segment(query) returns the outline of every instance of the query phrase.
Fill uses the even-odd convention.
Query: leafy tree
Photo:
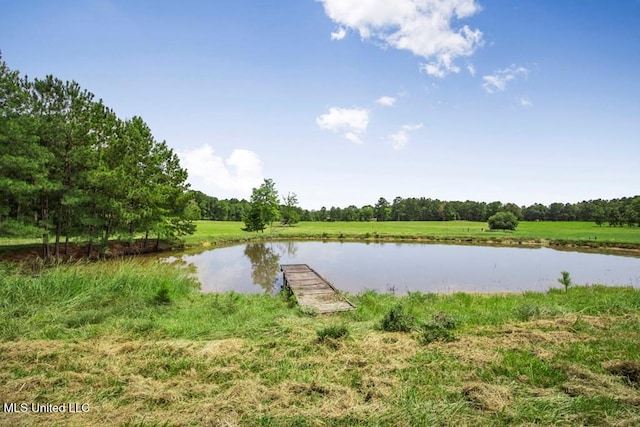
[[[354,205],[349,205],[347,208],[343,209],[343,216],[342,220],[347,221],[358,221],[359,217],[359,209]]]
[[[606,213],[605,211],[602,207],[598,206],[594,209],[593,214],[593,218],[595,223],[600,227],[602,226],[606,219]]]
[[[39,196],[47,184],[47,165],[52,159],[52,155],[40,145],[37,135],[37,122],[31,113],[30,84],[26,79],[21,79],[18,72],[10,70],[0,56],[0,235],[35,236],[40,232],[37,221]]]
[[[488,218],[489,228],[493,230],[515,230],[518,224],[518,220],[515,215],[511,212],[502,211],[495,214]]]
[[[378,221],[386,221],[390,218],[391,212],[391,207],[388,201],[384,197],[380,197],[374,208],[375,216]]]
[[[294,193],[289,193],[283,197],[283,205],[281,208],[281,222],[286,225],[296,224],[300,219],[300,214],[298,204],[297,195]]]
[[[244,219],[246,231],[259,231],[263,232],[267,224],[270,224],[278,218],[279,214],[278,194],[275,188],[275,183],[270,179],[265,179],[261,187],[253,188],[249,210],[246,214]]]
[[[364,205],[360,210],[360,220],[363,221],[371,221],[374,217],[374,210],[373,206],[369,205]]]
[[[391,218],[397,221],[405,220],[406,210],[406,205],[402,198],[398,196],[394,198],[392,205],[391,212]]]
[[[514,214],[519,221],[523,218],[523,213],[521,208],[517,205],[513,203],[508,203],[503,206],[503,210],[506,211],[510,212]]]
[[[8,67],[0,58],[0,202],[0,234],[16,232],[23,235],[32,234],[37,228],[43,239],[43,257],[58,256],[62,236],[67,250],[70,234],[89,236],[89,257],[93,252],[94,238],[101,236],[103,248],[114,233],[128,233],[132,242],[134,233],[143,230],[161,230],[166,235],[179,235],[194,230],[189,218],[186,171],[180,167],[178,156],[163,143],[157,143],[143,120],[136,117],[122,123],[115,114],[75,82],[64,82],[52,76],[30,82]],[[50,235],[55,235],[54,254],[50,253]]]
[[[502,203],[499,201],[495,201],[490,203],[487,205],[486,213],[487,217],[488,218],[494,215],[502,210]]]
[[[622,226],[624,221],[624,217],[618,204],[610,204],[610,205],[606,213],[607,220],[610,227],[615,226]]]
[[[187,204],[184,210],[184,215],[185,219],[193,221],[202,219],[202,212],[199,206],[195,200],[191,199]]]

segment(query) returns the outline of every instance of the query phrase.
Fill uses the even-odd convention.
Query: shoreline
[[[391,235],[374,233],[354,234],[325,232],[320,234],[287,234],[275,233],[227,238],[211,238],[214,236],[204,236],[197,240],[186,243],[182,241],[171,244],[165,241],[156,249],[150,247],[129,252],[128,242],[116,240],[109,242],[110,250],[101,259],[112,259],[142,255],[151,255],[160,253],[231,246],[238,244],[258,242],[289,241],[348,242],[357,243],[399,243],[438,244],[476,246],[519,247],[534,248],[548,248],[557,250],[583,252],[624,256],[640,257],[640,243],[618,242],[606,241],[508,237],[498,236],[476,237],[455,235],[447,236],[411,235],[397,234]],[[41,260],[41,243],[31,245],[15,245],[21,248],[0,247],[0,261],[20,262]],[[75,261],[86,260],[87,256],[76,256],[85,251],[88,244],[72,244],[74,251],[71,255],[64,254],[58,258],[63,261]]]

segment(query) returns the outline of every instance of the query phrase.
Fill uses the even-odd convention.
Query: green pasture
[[[640,227],[620,227],[598,226],[592,222],[521,222],[515,231],[490,231],[485,222],[455,221],[368,222],[301,222],[287,227],[277,223],[261,232],[244,232],[244,222],[208,221],[196,221],[197,228],[195,234],[181,237],[187,246],[213,245],[228,242],[258,239],[296,238],[303,239],[349,239],[360,240],[364,239],[449,240],[470,240],[480,243],[484,240],[511,244],[523,241],[528,242],[544,241],[581,242],[594,246],[601,244],[612,245],[618,243],[625,244],[640,245]],[[0,238],[0,250],[41,244],[41,238]],[[74,237],[72,242],[82,242],[82,237]]]
[[[443,239],[506,240],[559,240],[589,242],[627,243],[640,244],[640,228],[599,226],[591,222],[521,222],[515,231],[489,231],[486,223],[465,221],[427,222],[301,222],[291,226],[283,226],[276,224],[262,232],[243,232],[244,223],[238,222],[198,221],[196,233],[184,238],[187,245],[201,244],[205,242],[214,243],[222,241],[258,238],[314,238],[391,239],[395,238],[418,239],[436,238]]]

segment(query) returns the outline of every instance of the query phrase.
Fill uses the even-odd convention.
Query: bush
[[[398,304],[391,308],[390,311],[385,314],[380,325],[381,329],[388,332],[408,332],[415,328],[415,318],[410,314],[405,312],[402,304]]]
[[[456,328],[456,323],[455,319],[451,317],[448,313],[444,312],[438,312],[433,315],[433,323],[442,327],[449,330]]]
[[[435,323],[432,323],[423,325],[422,332],[422,343],[426,345],[434,341],[438,341],[447,342],[455,341],[456,339],[450,331],[442,325]]]
[[[528,321],[541,315],[541,311],[539,306],[535,304],[524,304],[517,307],[514,311],[514,313],[517,319],[523,321]]]
[[[488,218],[488,225],[491,230],[515,230],[518,224],[518,219],[514,214],[510,212],[503,211],[499,212]]]
[[[422,343],[426,345],[434,341],[450,342],[456,340],[455,336],[450,331],[456,328],[456,322],[447,312],[438,312],[433,315],[433,321],[430,323],[425,323],[422,327]]]

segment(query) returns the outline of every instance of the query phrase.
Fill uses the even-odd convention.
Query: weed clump
[[[514,313],[516,318],[521,321],[527,321],[540,316],[541,312],[540,307],[535,304],[524,304],[515,308]]]
[[[294,308],[297,304],[297,299],[295,295],[291,289],[287,286],[284,286],[281,288],[280,295],[282,298],[287,304],[289,308]]]
[[[161,286],[156,293],[153,298],[153,303],[157,305],[167,305],[171,303],[171,299],[169,295],[169,290],[166,285]]]
[[[457,325],[456,320],[446,312],[438,312],[433,315],[433,322],[438,325],[448,330],[454,329]]]
[[[318,341],[322,342],[329,338],[336,340],[348,337],[349,331],[346,325],[332,325],[327,327],[317,330]]]
[[[438,312],[433,315],[432,322],[426,323],[422,326],[422,337],[421,342],[426,345],[434,341],[449,342],[457,340],[451,331],[456,328],[456,322],[447,312]]]
[[[434,323],[428,323],[422,326],[422,343],[426,345],[434,341],[448,342],[455,341],[455,338],[452,333],[441,325]]]
[[[408,332],[416,328],[416,320],[414,316],[405,312],[403,304],[397,304],[388,311],[384,316],[379,327],[384,331],[391,332]]]
[[[213,308],[220,313],[224,315],[231,315],[237,313],[239,310],[239,305],[240,295],[232,291],[225,294],[215,294],[212,304]]]

